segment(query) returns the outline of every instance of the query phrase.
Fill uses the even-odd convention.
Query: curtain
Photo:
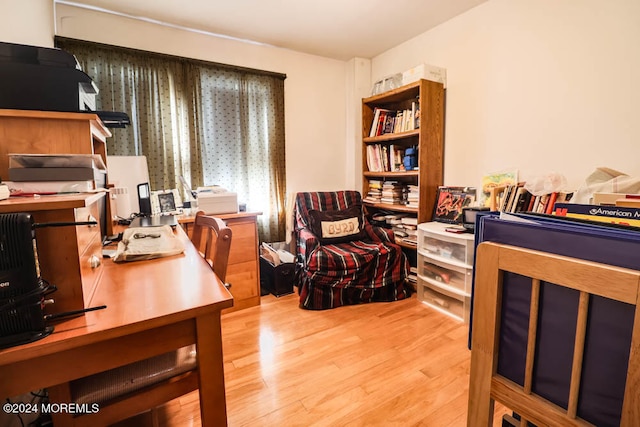
[[[143,155],[147,157],[151,189],[156,190],[176,188],[183,190],[178,178],[182,175],[191,186],[217,185],[238,194],[238,200],[247,204],[247,209],[263,213],[257,218],[260,240],[270,242],[285,240],[285,206],[284,76],[200,61],[68,39],[56,38],[57,46],[75,55],[82,68],[94,81],[100,90],[97,101],[97,110],[127,112],[131,119],[131,125],[123,129],[112,129],[113,137],[107,140],[107,152],[111,155]]]

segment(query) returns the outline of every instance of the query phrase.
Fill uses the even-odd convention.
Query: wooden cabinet
[[[47,312],[55,313],[86,308],[94,291],[102,271],[101,234],[113,234],[106,194],[85,193],[74,195],[12,198],[0,202],[0,213],[21,212],[31,213],[36,223],[69,223],[63,227],[36,228],[36,239],[41,275],[44,279],[57,286],[58,290],[51,296],[56,302],[46,307]],[[0,179],[8,177],[9,153],[37,154],[98,154],[106,163],[106,139],[112,135],[96,114],[0,109]],[[96,221],[98,225],[73,225],[74,222]],[[101,226],[105,228],[101,233]]]
[[[37,224],[67,223],[67,225],[51,227],[36,228],[36,245],[41,277],[57,287],[57,291],[50,296],[56,303],[46,306],[47,313],[56,313],[87,308],[102,272],[102,243],[99,225],[74,225],[75,222],[99,221],[100,215],[99,203],[105,198],[105,193],[85,193],[76,195],[15,198],[0,201],[0,213],[29,212]]]
[[[223,220],[232,230],[232,239],[226,280],[231,286],[229,290],[234,298],[234,307],[223,310],[225,313],[260,305],[259,261],[258,250],[257,216],[261,213],[239,213],[235,214],[219,214],[215,215]],[[189,236],[191,236],[193,217],[185,216],[178,220]]]
[[[451,225],[434,221],[418,225],[418,263],[417,298],[428,305],[466,323],[469,322],[470,309],[471,287],[473,275],[474,235],[470,233],[450,233],[444,230]]]
[[[0,179],[8,180],[9,159],[8,154],[12,153],[31,154],[96,154],[101,156],[103,161],[107,163],[106,139],[112,135],[96,114],[0,109]],[[105,197],[101,207],[104,218],[102,225],[105,229],[103,234],[113,234],[112,223],[109,219],[111,217],[110,204]]]
[[[0,166],[0,177],[6,180],[8,176],[9,153],[48,154],[100,154],[106,163],[106,138],[111,136],[110,131],[105,127],[96,114],[88,113],[77,113],[13,110],[0,110]]]
[[[397,181],[402,184],[418,186],[418,202],[416,207],[409,207],[405,205],[364,201],[370,213],[381,210],[396,212],[405,212],[417,217],[419,223],[430,221],[434,206],[438,186],[443,185],[444,89],[443,84],[426,80],[421,80],[387,92],[366,98],[362,100],[363,136],[363,198],[366,198],[372,188],[372,181]],[[417,147],[417,170],[385,171],[394,167],[376,168],[372,166],[371,151],[381,150],[386,152],[387,159],[392,149],[392,145],[394,150],[402,151],[413,147]],[[419,111],[413,118],[412,130],[392,132],[370,137],[377,109],[390,112],[397,118],[398,112]]]

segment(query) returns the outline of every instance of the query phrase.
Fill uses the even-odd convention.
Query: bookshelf
[[[379,213],[387,212],[408,214],[416,218],[418,223],[431,222],[438,186],[443,184],[444,119],[445,109],[445,94],[443,84],[426,80],[420,80],[403,86],[362,100],[363,200],[367,214],[372,217]],[[393,194],[393,190],[386,190],[386,198],[376,189],[385,183],[394,183],[399,187],[411,186],[413,192],[408,204],[402,204],[397,200],[389,200],[389,194]],[[416,163],[418,169],[408,170],[399,164],[397,159],[402,158],[408,148],[417,148]],[[396,188],[396,194],[403,190]],[[416,245],[408,245],[414,249]],[[377,196],[371,197],[374,192]]]

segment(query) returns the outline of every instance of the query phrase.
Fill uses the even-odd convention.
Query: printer
[[[60,49],[0,42],[0,81],[2,85],[0,92],[0,109],[10,109],[93,113],[98,115],[106,127],[123,127],[131,123],[126,113],[101,111],[96,111],[96,97],[99,92],[98,88],[89,76],[83,72],[75,57],[69,53]]]

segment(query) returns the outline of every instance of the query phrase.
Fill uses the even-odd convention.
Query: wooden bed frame
[[[590,295],[597,295],[636,306],[620,426],[626,427],[640,426],[640,312],[637,308],[640,296],[640,271],[633,270],[506,245],[484,242],[477,249],[470,381],[467,426],[492,426],[494,401],[499,402],[522,417],[520,426],[526,426],[528,421],[539,426],[586,426],[593,425],[577,417],[578,400]],[[568,405],[567,409],[557,406],[532,392],[532,381],[536,350],[536,333],[537,321],[529,322],[524,386],[519,385],[497,373],[502,287],[502,278],[505,271],[516,273],[532,279],[530,319],[538,319],[539,298],[541,282],[547,282],[579,291],[580,295]],[[614,282],[615,286],[605,286]]]

